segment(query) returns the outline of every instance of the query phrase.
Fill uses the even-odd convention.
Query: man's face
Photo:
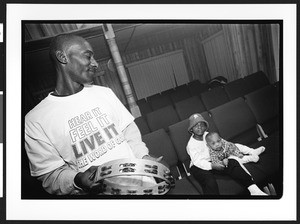
[[[74,41],[72,45],[70,45],[66,51],[68,62],[66,65],[66,70],[69,75],[69,78],[74,82],[81,84],[89,84],[93,82],[93,78],[95,74],[98,67],[98,63],[95,61],[93,51],[89,43],[83,39],[79,39],[79,40]]]
[[[195,135],[202,136],[207,129],[206,123],[202,122],[198,122],[192,129],[192,131]]]
[[[214,134],[210,136],[208,140],[207,138],[207,143],[212,149],[216,151],[220,151],[222,148],[222,144],[220,136],[218,134]]]

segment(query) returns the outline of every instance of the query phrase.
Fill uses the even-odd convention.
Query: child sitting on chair
[[[265,148],[266,147],[262,146],[256,149],[253,149],[247,146],[239,144],[235,144],[227,141],[221,138],[219,134],[216,132],[211,132],[206,135],[206,140],[210,155],[212,163],[216,163],[221,164],[227,166],[228,164],[228,159],[235,159],[243,164],[243,163],[254,162],[258,162],[259,158],[259,156],[263,151],[264,153]]]
[[[222,174],[222,173],[230,175],[231,177],[239,182],[248,189],[251,195],[268,195],[260,190],[256,184],[250,173],[244,167],[242,163],[236,159],[228,159],[227,167],[219,163],[213,163],[210,154],[210,150],[206,141],[206,135],[208,134],[209,124],[202,116],[201,114],[197,113],[189,116],[189,121],[188,132],[192,134],[188,143],[186,147],[187,152],[191,159],[190,170],[194,178],[198,181],[202,188],[205,195],[220,195],[218,184],[214,174],[217,173]],[[263,148],[254,150],[252,150],[257,152],[257,156],[265,149]],[[248,153],[253,155],[250,149]]]

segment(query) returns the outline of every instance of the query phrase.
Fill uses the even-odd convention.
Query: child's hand
[[[169,165],[165,162],[167,161],[163,160],[163,156],[161,156],[157,158],[149,155],[145,155],[142,159],[151,160],[162,164],[169,168]]]
[[[229,166],[228,165],[228,159],[226,158],[222,161],[225,167]]]

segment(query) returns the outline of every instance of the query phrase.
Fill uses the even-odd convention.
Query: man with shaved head
[[[50,47],[50,57],[54,65],[56,73],[56,89],[51,93],[25,116],[25,146],[30,164],[31,175],[42,181],[42,185],[48,193],[59,195],[82,194],[89,194],[93,184],[91,176],[98,166],[108,161],[125,158],[140,158],[160,161],[148,155],[148,149],[142,141],[140,132],[134,122],[134,118],[109,88],[93,85],[93,79],[98,67],[91,45],[82,37],[68,34],[62,34],[53,38]]]

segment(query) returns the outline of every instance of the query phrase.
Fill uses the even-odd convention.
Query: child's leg
[[[219,195],[219,190],[218,185],[214,176],[211,170],[203,170],[195,166],[192,166],[190,170],[192,175],[198,181],[202,188],[205,195]]]
[[[235,145],[236,145],[243,154],[255,155],[259,156],[263,151],[264,153],[265,147],[263,146],[261,146],[255,149],[249,147],[241,144],[236,143]]]
[[[259,158],[259,156],[254,154],[252,155],[248,155],[242,156],[244,157],[240,159],[240,160],[242,164],[252,162],[256,162],[254,163],[258,162]]]
[[[253,153],[253,155],[257,155],[258,156],[265,151],[265,147],[263,146],[259,146],[261,147],[256,148]]]
[[[256,162],[254,163],[258,162],[259,158],[259,156],[252,154],[254,155],[249,154],[251,155],[245,155],[241,158],[239,158],[235,156],[230,155],[228,158],[229,159],[233,159],[237,160],[246,171],[247,172],[246,168],[241,164],[243,164],[251,162]]]
[[[234,179],[240,182],[243,186],[247,187],[251,195],[267,195],[259,189],[255,183],[252,177],[245,167],[238,162],[237,160],[233,159],[229,159],[228,162],[228,166],[226,170],[227,173]]]
[[[235,144],[242,153],[246,155],[247,154],[253,154],[255,150],[252,148],[248,147],[248,146],[237,143]]]
[[[256,195],[260,196],[258,195],[265,196],[269,195],[259,189],[257,185],[255,184],[252,185],[251,184],[248,188],[249,191],[251,195]]]
[[[243,185],[247,187],[253,184],[254,182],[252,177],[249,172],[245,170],[237,160],[233,159],[228,159],[228,165],[226,171],[227,175],[228,174],[235,179],[240,181]]]

